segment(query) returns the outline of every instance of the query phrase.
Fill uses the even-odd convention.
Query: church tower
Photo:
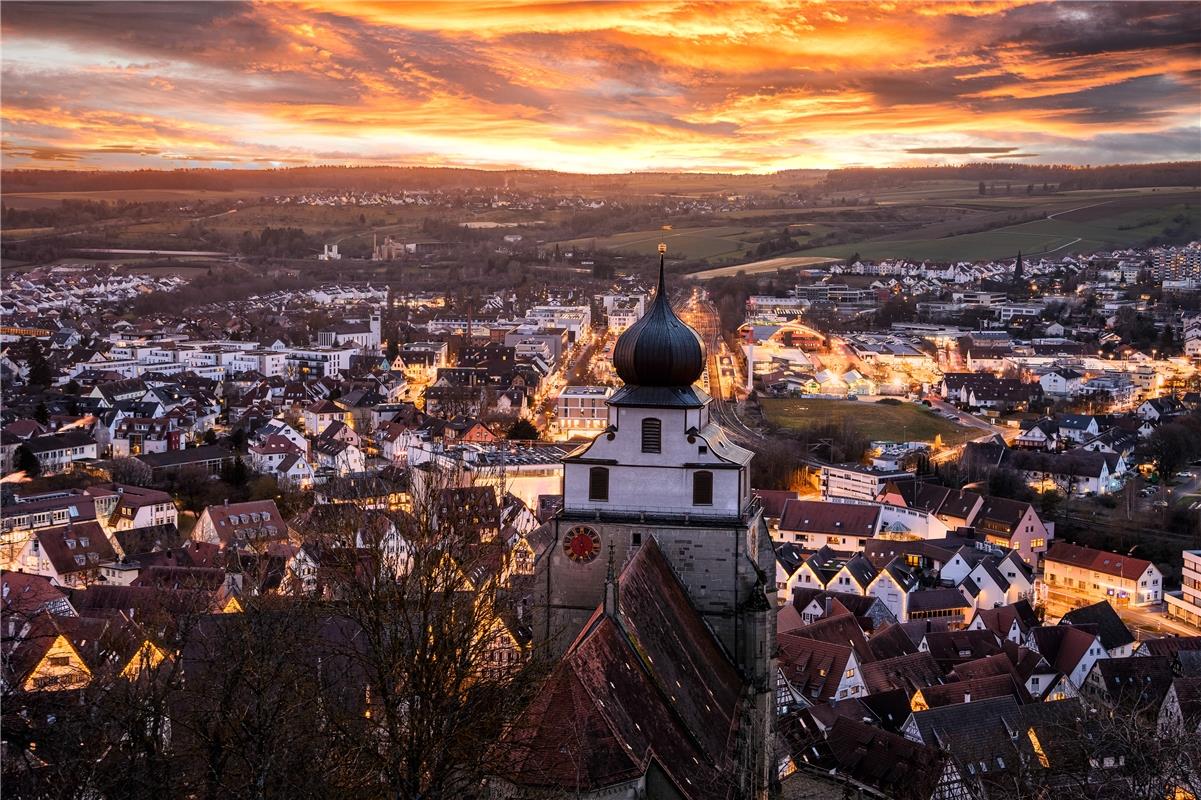
[[[613,365],[625,384],[608,401],[608,424],[603,433],[564,457],[563,508],[544,530],[546,546],[539,558],[534,589],[536,638],[562,653],[605,598],[608,554],[622,566],[643,544],[653,537],[696,608],[748,685],[767,689],[774,646],[774,556],[758,504],[751,494],[749,472],[752,453],[734,443],[710,416],[711,398],[695,384],[706,368],[705,348],[698,335],[675,314],[670,305],[661,259],[657,292],[648,312],[617,339]]]

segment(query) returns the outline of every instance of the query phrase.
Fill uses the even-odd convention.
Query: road
[[[678,315],[701,336],[706,348],[710,393],[713,399],[710,405],[710,414],[739,445],[754,447],[762,444],[766,439],[742,420],[736,413],[736,403],[725,399],[729,395],[736,395],[736,388],[745,384],[738,377],[738,359],[732,359],[736,373],[729,392],[720,372],[719,358],[726,344],[721,336],[719,316],[716,309],[702,290],[695,289],[683,301],[673,304]]]
[[[1126,608],[1117,609],[1120,616],[1138,639],[1159,638],[1172,635],[1183,636],[1198,636],[1201,631],[1168,618],[1164,614],[1144,609]]]

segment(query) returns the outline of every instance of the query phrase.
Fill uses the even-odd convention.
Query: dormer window
[[[647,418],[642,420],[641,437],[641,452],[646,453],[661,453],[661,437],[662,425],[661,420],[654,418]]]

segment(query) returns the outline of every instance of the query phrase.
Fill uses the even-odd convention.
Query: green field
[[[799,256],[800,257],[778,257],[748,263],[710,269],[689,274],[689,277],[698,280],[707,280],[715,278],[734,276],[741,272],[748,275],[777,272],[781,270],[818,266],[838,261],[832,258]]]
[[[655,229],[635,231],[611,236],[579,238],[559,243],[561,247],[582,247],[592,249],[603,249],[647,255],[655,255],[659,243],[666,243],[670,256],[702,260],[740,257],[756,245],[754,240],[768,232],[766,228],[729,225],[717,225],[710,227],[680,228],[669,230]]]
[[[1201,194],[1176,192],[1151,194],[1137,192],[1103,200],[1104,193],[1090,193],[1092,197],[1076,197],[1066,205],[1059,199],[1047,212],[1049,217],[977,232],[948,235],[948,225],[941,224],[890,236],[802,251],[797,254],[845,258],[855,253],[866,259],[900,258],[968,261],[1011,257],[1019,250],[1027,254],[1063,255],[1138,244],[1158,234],[1181,215],[1192,218],[1194,226],[1201,217]]]
[[[895,441],[931,441],[940,434],[944,445],[957,444],[980,435],[979,431],[963,427],[947,419],[937,416],[927,407],[907,402],[895,405],[870,402],[821,399],[781,399],[765,398],[760,401],[766,421],[781,428],[800,430],[819,424],[833,423],[839,425],[850,423],[862,434],[872,440]]]
[[[221,190],[186,189],[132,189],[122,190],[59,192],[3,193],[4,204],[14,208],[35,208],[61,205],[63,200],[78,200],[112,202],[123,200],[129,203],[166,201],[183,203],[205,201],[249,199],[257,199],[265,194],[279,194],[279,190],[246,189],[225,191]]]

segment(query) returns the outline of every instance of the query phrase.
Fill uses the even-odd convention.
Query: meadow
[[[936,436],[941,436],[944,446],[958,444],[979,435],[979,431],[972,430],[937,415],[927,407],[907,402],[896,405],[863,401],[800,398],[794,399],[764,398],[760,401],[766,421],[780,428],[801,430],[820,424],[851,425],[861,434],[872,440],[889,441],[933,441]]]
[[[864,259],[904,258],[942,261],[957,260],[969,261],[1012,257],[1018,250],[1031,255],[1059,255],[1138,245],[1159,234],[1181,217],[1191,217],[1194,227],[1201,218],[1201,194],[1194,192],[1166,192],[1159,193],[1131,193],[1105,199],[1104,193],[1090,193],[1085,197],[1071,197],[1067,203],[1057,199],[1053,205],[1044,202],[1041,207],[1047,217],[980,231],[956,233],[944,223],[904,233],[802,251],[806,254],[845,258],[857,253]],[[1025,210],[1040,210],[1040,206],[1031,203]]]
[[[153,202],[178,202],[185,204],[208,201],[257,199],[266,194],[277,193],[269,190],[251,188],[225,191],[219,190],[187,189],[120,189],[96,191],[68,191],[52,192],[4,193],[3,200],[6,205],[16,208],[38,208],[59,205],[65,200],[72,200],[114,203],[123,200],[128,203]]]

